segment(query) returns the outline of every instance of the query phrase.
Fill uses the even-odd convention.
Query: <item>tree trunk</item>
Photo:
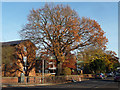
[[[5,66],[4,76],[6,76],[6,69],[7,67],[5,63],[5,65],[4,68]]]
[[[56,75],[59,76],[62,74],[63,74],[62,71],[62,62],[58,61],[57,64],[57,66]]]
[[[29,76],[29,74],[26,70],[25,75],[25,76]]]
[[[56,65],[57,63],[56,67],[57,65],[56,70],[56,76],[59,76],[63,74],[63,69],[62,65],[65,60],[65,56],[63,55],[59,55],[61,56],[56,56],[56,61],[57,61]]]
[[[29,76],[29,72],[31,71],[28,71],[28,66],[26,66],[25,76]]]

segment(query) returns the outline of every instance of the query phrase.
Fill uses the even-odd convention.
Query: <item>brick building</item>
[[[21,73],[23,73],[27,76],[35,76],[35,71],[36,53],[37,47],[29,40],[19,40],[19,41],[3,42],[2,43],[2,76],[20,76]]]

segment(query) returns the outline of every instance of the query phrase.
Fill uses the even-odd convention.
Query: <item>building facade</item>
[[[22,72],[23,73],[25,74],[23,75],[30,76],[35,76],[35,71],[36,53],[37,47],[29,40],[19,40],[19,41],[3,42],[2,43],[2,76],[20,76]]]

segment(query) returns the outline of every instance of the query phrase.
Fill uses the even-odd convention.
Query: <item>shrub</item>
[[[71,75],[71,69],[67,67],[65,67],[63,72],[65,76],[66,75]]]

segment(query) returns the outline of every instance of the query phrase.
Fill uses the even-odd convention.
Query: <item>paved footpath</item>
[[[32,87],[35,86],[33,87],[38,86],[44,86],[55,85],[57,84],[51,83],[39,84],[28,84],[25,83],[21,84],[2,84],[3,89],[5,87]]]

